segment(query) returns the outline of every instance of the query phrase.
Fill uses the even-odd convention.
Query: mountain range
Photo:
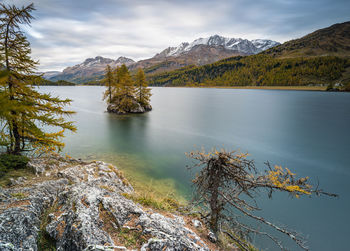
[[[83,62],[74,66],[65,68],[62,72],[48,72],[44,73],[44,78],[45,78],[51,81],[64,80],[73,82],[78,83],[84,82],[88,77],[89,79],[100,78],[102,73],[102,76],[107,65],[114,67],[124,64],[128,66],[136,62],[129,58],[124,57],[120,57],[115,60],[98,56],[94,58],[88,58]]]
[[[216,35],[205,38],[200,38],[195,40],[191,43],[185,42],[176,47],[169,47],[153,57],[158,58],[158,57],[162,58],[164,57],[179,56],[188,53],[196,47],[201,45],[217,47],[221,47],[221,48],[234,51],[248,55],[256,54],[272,47],[281,44],[275,41],[263,39],[257,39],[249,41],[250,40],[239,38],[229,38],[217,35]]]
[[[281,44],[275,41],[264,39],[249,40],[240,38],[229,38],[217,35],[214,35],[206,38],[199,38],[190,43],[185,42],[176,47],[169,47],[158,53],[154,57],[136,62],[130,58],[120,57],[116,60],[111,59],[98,56],[94,58],[88,58],[82,63],[66,68],[61,72],[48,72],[44,73],[44,77],[51,81],[63,80],[79,83],[98,81],[103,77],[104,71],[107,65],[114,67],[122,64],[126,64],[130,70],[135,70],[138,68],[144,68],[147,74],[155,74],[171,70],[175,70],[188,65],[195,65],[199,66],[215,62],[222,59],[234,56],[243,56],[256,54]]]
[[[160,86],[182,86],[186,85],[201,86],[272,86],[277,85],[294,86],[298,85],[303,86],[330,86],[331,90],[332,85],[342,86],[346,89],[350,89],[350,22],[335,24],[329,27],[317,30],[303,37],[286,42],[268,49],[256,55],[231,57],[209,64],[202,66],[188,66],[172,71],[149,75],[148,78],[150,84]]]

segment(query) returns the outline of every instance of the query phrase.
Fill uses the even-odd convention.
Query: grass
[[[0,187],[7,187],[11,185],[11,183],[10,179],[13,178],[26,177],[30,176],[34,176],[34,174],[31,170],[27,168],[27,164],[29,160],[27,157],[23,156],[4,154],[0,154]]]
[[[141,247],[143,243],[147,242],[147,241],[150,236],[142,234],[142,229],[129,229],[121,227],[118,222],[110,211],[103,207],[102,202],[99,205],[99,212],[100,218],[103,223],[103,230],[107,232],[111,237],[114,243],[125,247],[134,249]]]
[[[123,184],[123,185],[127,186],[130,185],[129,181],[126,179],[122,171],[115,168],[113,165],[109,164],[108,166],[110,170],[116,174],[121,180]]]
[[[49,214],[56,212],[58,208],[58,204],[56,200],[53,205],[46,210],[44,212],[41,217],[41,220],[40,229],[38,233],[37,246],[38,244],[38,251],[55,251],[56,249],[56,243],[55,239],[50,236],[47,232],[46,230],[46,226],[50,223],[49,220]]]
[[[132,194],[124,193],[122,194],[124,197],[142,205],[143,206],[158,210],[172,212],[177,211],[182,205],[175,198],[169,197],[164,197],[156,196],[152,193],[142,192],[136,192]]]
[[[56,251],[56,243],[55,239],[50,236],[49,235],[46,231],[44,231],[40,230],[38,233],[38,251]]]
[[[0,176],[0,187],[6,188],[4,187],[9,187],[11,184],[10,178],[14,178],[15,179],[21,177],[25,177],[30,178],[35,177],[34,173],[30,170],[26,168],[22,168],[24,169],[16,169],[18,170],[12,169],[8,170]]]
[[[104,189],[111,192],[115,192],[114,188],[113,188],[109,186],[103,185],[98,186],[102,189]]]
[[[11,196],[16,198],[19,199],[24,199],[28,197],[28,194],[19,192],[20,193],[12,193]]]
[[[248,248],[249,251],[260,251],[255,247],[250,243],[250,242],[236,234],[232,231],[228,229],[227,231],[237,239],[241,243],[237,243],[239,242],[233,240],[224,233],[222,232],[218,234],[219,245],[221,250],[236,250],[236,249],[232,247],[237,247],[241,250],[245,250],[242,246],[241,244]]]
[[[140,248],[142,245],[148,241],[148,236],[143,235],[142,232],[142,231],[131,230],[127,229],[120,229],[118,233],[117,233],[119,240],[121,240],[123,245],[127,248]]]

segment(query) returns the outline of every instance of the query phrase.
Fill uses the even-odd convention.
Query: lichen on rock
[[[24,184],[24,187],[0,188],[0,250],[38,250],[38,242],[40,227],[54,242],[57,250],[128,250],[132,249],[141,250],[209,250],[208,246],[195,232],[188,228],[182,216],[172,215],[168,217],[152,210],[144,210],[142,206],[127,198],[122,194],[130,194],[134,191],[132,186],[127,182],[116,167],[100,161],[86,162],[75,160],[65,160],[62,158],[36,159],[30,162],[31,168],[46,179],[37,183],[29,182]],[[15,194],[21,194],[28,195],[28,197],[11,196]],[[44,224],[42,215],[46,215]],[[50,172],[50,177],[44,174]]]

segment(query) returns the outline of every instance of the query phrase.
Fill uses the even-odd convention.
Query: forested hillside
[[[149,75],[149,81],[152,85],[159,86],[294,86],[317,85],[326,85],[339,83],[345,86],[350,84],[350,22],[340,24],[336,24],[327,28],[316,31],[299,39],[293,40],[272,48],[257,55],[242,57],[233,57],[222,60],[215,63],[198,67],[194,66],[188,66],[177,70],[154,75]]]
[[[75,83],[69,82],[64,80],[52,81],[42,78],[38,78],[34,83],[34,85],[41,86],[75,86]]]
[[[289,41],[285,43],[270,49],[261,53],[271,55],[277,57],[297,57],[304,56],[308,57],[317,56],[329,56],[350,57],[350,22],[346,22],[344,23],[335,24],[329,27],[315,31],[301,38]]]
[[[156,86],[183,86],[187,85],[222,86],[285,86],[327,84],[343,79],[347,68],[350,68],[350,59],[342,58],[331,56],[324,57],[296,58],[287,58],[283,59],[261,54],[247,57],[235,57],[227,59],[211,64],[200,67],[191,66],[174,71],[148,77],[151,83]]]

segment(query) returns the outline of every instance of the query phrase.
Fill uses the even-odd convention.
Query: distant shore
[[[310,91],[325,91],[327,90],[327,86],[150,86],[151,88],[154,87],[178,88],[198,88],[229,89],[247,89],[266,90],[289,90]],[[91,85],[77,84],[73,86],[104,86],[102,85]],[[53,86],[65,86],[63,85],[50,85]],[[337,91],[339,92],[343,92],[345,91],[339,90]]]
[[[310,91],[326,91],[327,87],[325,86],[167,86],[165,87],[176,88],[208,88],[227,89],[253,89],[272,90],[291,90]],[[156,86],[150,86],[153,87],[158,87]]]

